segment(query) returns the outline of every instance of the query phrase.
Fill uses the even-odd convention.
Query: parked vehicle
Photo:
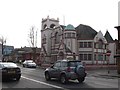
[[[36,63],[32,60],[25,60],[23,63],[23,67],[32,67],[36,68],[37,67]]]
[[[2,76],[2,80],[15,79],[18,81],[21,77],[21,70],[15,63],[9,62],[0,62],[0,76]]]
[[[44,73],[45,77],[45,78],[47,81],[52,79],[50,78],[56,78],[60,80],[61,82],[61,83],[65,84],[66,83],[70,80],[76,80],[76,78],[79,82],[80,83],[84,81],[86,76],[85,68],[84,67],[81,63],[81,61],[77,60],[71,60],[73,61],[69,60],[58,60],[60,61],[56,61],[55,64],[54,64],[50,67],[46,69]]]

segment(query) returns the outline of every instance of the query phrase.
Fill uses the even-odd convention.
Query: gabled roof
[[[97,35],[97,31],[96,31],[92,28],[91,27],[86,25],[81,24],[75,28],[77,33],[77,39],[94,39],[95,35]]]
[[[110,43],[114,41],[109,32],[107,30],[104,37],[106,38],[106,39],[108,43]]]

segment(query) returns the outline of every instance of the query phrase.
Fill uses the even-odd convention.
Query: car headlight
[[[6,72],[8,71],[4,68],[3,67],[2,72]]]
[[[17,72],[21,72],[20,68],[17,68],[16,70]]]

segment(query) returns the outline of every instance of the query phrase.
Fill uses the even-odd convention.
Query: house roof
[[[97,35],[97,31],[96,31],[92,28],[91,27],[86,25],[81,24],[75,28],[77,33],[77,39],[94,39],[95,35]]]
[[[36,48],[30,47],[20,47],[22,48],[18,48],[13,51],[20,54],[29,53],[33,53],[35,51],[33,51],[35,48],[36,52],[36,53],[40,53],[41,49],[42,48],[38,48],[34,47]]]
[[[24,47],[23,50],[27,53],[29,53],[33,51],[31,47]]]
[[[109,32],[107,30],[104,37],[106,38],[106,39],[108,43],[110,43],[114,41]]]
[[[75,30],[74,26],[70,24],[68,24],[65,28],[65,30]]]

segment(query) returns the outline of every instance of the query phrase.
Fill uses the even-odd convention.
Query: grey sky
[[[31,27],[31,26],[35,26],[38,31],[38,39],[37,46],[40,47],[40,43],[41,39],[40,37],[41,23],[42,18],[46,18],[49,15],[50,18],[54,18],[57,19],[57,17],[59,18],[60,22],[60,24],[64,24],[63,16],[64,18],[65,16],[65,25],[70,24],[71,24],[75,27],[81,24],[89,25],[90,26],[97,31],[101,30],[104,36],[106,30],[108,30],[113,38],[113,39],[117,39],[117,30],[113,27],[118,25],[118,1],[120,0],[0,0],[0,36],[4,36],[7,40],[6,44],[9,45],[15,46],[16,47],[20,47],[29,46],[28,39],[28,34]]]

